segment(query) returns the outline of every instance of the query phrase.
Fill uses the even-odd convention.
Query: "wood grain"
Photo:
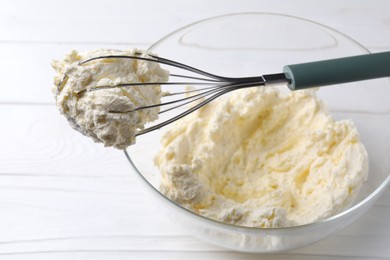
[[[61,116],[54,105],[0,105],[0,116],[3,120],[2,138],[0,140],[1,147],[0,152],[0,174],[25,174],[29,176],[33,174],[43,176],[47,175],[84,176],[131,176],[130,172],[130,168],[122,152],[114,149],[106,149],[101,145],[95,144],[91,139],[87,138],[70,128],[65,118]]]
[[[3,105],[0,114],[8,127],[2,130],[1,146],[10,148],[0,150],[0,207],[1,211],[0,234],[0,256],[12,259],[17,255],[38,257],[66,255],[71,258],[80,256],[89,257],[98,255],[102,259],[119,255],[123,257],[135,254],[140,257],[150,257],[158,255],[161,250],[168,258],[174,251],[183,257],[193,251],[193,256],[207,255],[222,258],[224,250],[207,244],[192,238],[168,219],[154,201],[145,194],[145,190],[140,186],[122,152],[104,148],[94,143],[71,129],[52,105]],[[390,237],[390,189],[387,189],[382,197],[371,210],[355,223],[338,234],[311,246],[291,252],[298,259],[312,255],[325,256],[332,252],[332,256],[386,257],[390,255],[388,244]],[[285,259],[283,255],[275,259]],[[228,253],[229,257],[236,255]]]
[[[133,171],[121,151],[106,149],[71,129],[65,119],[56,110],[50,90],[54,73],[50,67],[50,61],[54,58],[60,58],[71,49],[87,50],[97,48],[125,48],[129,46],[146,47],[168,33],[180,27],[207,17],[236,12],[274,12],[300,16],[326,24],[349,35],[373,51],[390,50],[390,19],[388,13],[390,2],[385,0],[281,1],[229,0],[201,1],[126,1],[122,0],[102,1],[46,1],[4,0],[0,9],[0,69],[1,73],[0,98],[0,260],[44,259],[111,259],[269,259],[273,260],[316,259],[390,259],[390,188],[387,189],[371,210],[347,228],[330,237],[310,246],[290,252],[276,255],[256,255],[231,252],[196,239],[174,223],[138,183]]]
[[[68,42],[133,43],[152,43],[168,33],[180,27],[195,21],[212,16],[235,12],[274,12],[295,15],[314,20],[328,25],[346,33],[371,48],[390,48],[390,40],[388,34],[380,34],[387,31],[390,22],[388,14],[390,3],[385,0],[377,0],[369,4],[363,0],[353,1],[349,0],[339,1],[334,0],[326,1],[309,1],[305,0],[289,1],[278,0],[274,1],[267,1],[245,0],[241,1],[227,0],[217,0],[210,2],[205,0],[197,1],[177,1],[165,2],[149,0],[135,2],[131,1],[113,0],[108,2],[88,0],[81,2],[74,0],[60,2],[44,1],[36,1],[32,2],[20,0],[16,1],[6,0],[0,12],[2,19],[1,25],[3,29],[0,39],[4,41],[17,42],[31,41],[64,43]]]

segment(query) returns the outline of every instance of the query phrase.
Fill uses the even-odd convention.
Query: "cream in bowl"
[[[175,123],[164,133],[161,141],[162,147],[155,160],[162,175],[161,191],[171,200],[200,215],[230,224],[251,227],[276,228],[308,224],[334,215],[348,208],[354,201],[368,173],[368,161],[366,149],[359,139],[359,135],[352,121],[348,120],[335,121],[322,101],[318,98],[313,90],[298,91],[286,93],[272,87],[258,87],[238,91],[229,96],[213,102]]]

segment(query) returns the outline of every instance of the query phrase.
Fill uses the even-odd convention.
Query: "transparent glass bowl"
[[[138,137],[136,145],[130,147],[125,153],[141,181],[160,203],[172,218],[195,236],[208,242],[234,250],[249,252],[278,252],[297,248],[310,244],[330,235],[351,223],[371,207],[390,181],[390,117],[389,112],[390,81],[386,78],[321,88],[317,95],[327,103],[333,116],[338,120],[349,118],[353,120],[359,131],[362,141],[368,150],[370,167],[369,176],[354,204],[343,212],[318,222],[300,226],[268,229],[241,227],[223,223],[200,216],[174,203],[159,192],[160,174],[152,160],[159,151],[159,142],[162,130]],[[347,36],[331,28],[312,21],[286,15],[266,13],[242,13],[221,16],[203,20],[189,25],[173,32],[151,46],[149,50],[161,56],[185,63],[216,74],[231,76],[250,76],[281,72],[284,65],[367,53],[367,49]]]

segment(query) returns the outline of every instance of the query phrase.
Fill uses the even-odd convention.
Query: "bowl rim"
[[[226,228],[232,231],[241,231],[253,233],[278,231],[287,230],[293,230],[311,227],[328,223],[332,221],[343,217],[350,214],[376,197],[385,189],[390,182],[390,173],[382,183],[368,196],[358,203],[337,214],[321,220],[301,225],[283,227],[269,228],[253,227],[241,226],[227,223],[216,220],[200,215],[169,199],[150,183],[138,169],[128,153],[127,150],[123,150],[126,157],[138,175],[153,192],[157,193],[158,196],[174,207],[184,210],[183,213],[186,213],[194,217],[203,222],[216,225],[222,228]],[[210,17],[202,19],[179,28],[166,35],[151,45],[146,51],[150,51],[171,36],[179,32],[195,25],[214,20],[234,16],[257,15],[267,15],[278,16],[295,19],[314,24],[340,35],[346,38],[361,48],[368,53],[372,53],[367,48],[349,36],[331,27],[312,20],[296,16],[281,13],[265,12],[239,12],[237,13],[232,13]]]

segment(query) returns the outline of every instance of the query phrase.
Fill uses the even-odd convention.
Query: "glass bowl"
[[[318,91],[318,96],[326,102],[335,120],[351,118],[357,127],[368,152],[370,165],[369,176],[353,205],[341,213],[314,223],[294,227],[266,229],[243,227],[222,223],[196,214],[171,201],[159,192],[160,174],[152,161],[159,150],[159,142],[163,130],[158,130],[143,136],[138,137],[136,145],[129,147],[125,153],[136,174],[151,194],[160,201],[163,209],[178,223],[195,236],[210,243],[234,250],[248,252],[278,252],[298,248],[315,242],[330,235],[351,223],[369,209],[389,183],[390,141],[390,104],[388,100],[390,93],[390,83],[388,78],[324,87]],[[162,56],[217,74],[231,76],[249,76],[281,72],[284,65],[368,53],[367,49],[349,37],[333,29],[315,22],[287,15],[266,13],[239,13],[205,19],[177,30],[166,36],[151,46],[149,50]]]

